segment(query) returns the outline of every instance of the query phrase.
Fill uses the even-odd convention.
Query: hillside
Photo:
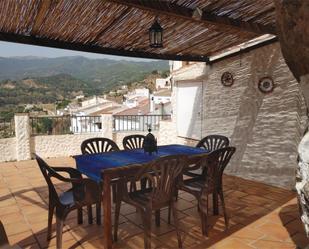
[[[79,56],[73,57],[44,58],[32,57],[18,57],[6,58],[0,57],[0,80],[10,79],[11,80],[20,80],[25,78],[42,77],[47,77],[62,74],[67,74],[72,76],[77,79],[84,81],[91,86],[95,85],[99,88],[105,90],[109,90],[113,88],[115,84],[129,83],[129,82],[142,80],[145,76],[154,70],[164,71],[168,70],[168,61],[162,61],[139,62],[135,61],[124,61],[105,59],[90,59]]]
[[[45,103],[53,103],[59,100],[74,98],[77,95],[83,94],[87,96],[96,94],[99,95],[116,88],[121,85],[141,81],[153,72],[158,71],[162,72],[168,70],[168,62],[164,61],[139,62],[133,61],[120,61],[104,59],[89,59],[82,57],[41,58],[31,57],[20,57],[16,58],[0,58],[0,107],[11,105]]]

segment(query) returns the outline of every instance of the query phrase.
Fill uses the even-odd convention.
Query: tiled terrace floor
[[[211,216],[209,221],[212,226],[209,232],[209,239],[201,235],[200,223],[194,198],[187,194],[181,193],[177,204],[183,237],[184,248],[226,248],[230,249],[263,248],[305,248],[309,241],[304,234],[302,225],[298,217],[298,209],[294,192],[230,176],[224,176],[225,199],[230,220],[230,227],[226,233],[224,227],[223,216]],[[48,243],[46,239],[47,213],[47,204],[48,196],[47,187],[35,161],[0,163],[0,220],[4,223],[11,245],[16,243],[25,248],[55,248],[55,237]],[[102,233],[102,226],[90,225],[86,222],[81,226],[77,225],[75,212],[68,217],[64,235],[63,248],[103,248]],[[124,204],[121,210],[120,240],[115,244],[115,248],[143,248],[143,231],[140,220],[134,209]],[[167,213],[164,209],[161,216],[162,221],[160,228],[153,226],[153,248],[177,248],[177,242],[173,226],[166,223]],[[47,160],[53,165],[74,166],[74,160],[70,158],[58,158]],[[66,185],[58,184],[59,189],[65,189]]]

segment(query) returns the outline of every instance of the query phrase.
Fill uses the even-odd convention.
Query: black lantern
[[[148,130],[149,132],[146,136],[143,143],[143,148],[145,153],[148,152],[150,156],[153,152],[159,153],[158,152],[157,145],[157,141],[153,134],[151,133],[151,129],[149,128]]]
[[[155,21],[152,25],[149,30],[149,35],[150,47],[155,48],[159,48],[163,47],[163,29],[159,23],[157,17]]]

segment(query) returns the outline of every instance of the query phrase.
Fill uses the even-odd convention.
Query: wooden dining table
[[[148,153],[144,153],[143,149],[124,150],[107,152],[98,154],[78,155],[74,157],[77,169],[82,173],[94,180],[101,183],[103,182],[103,189],[102,196],[104,220],[103,219],[104,246],[108,249],[112,248],[113,241],[112,238],[112,225],[111,212],[112,208],[111,197],[111,185],[120,177],[126,175],[134,175],[138,170],[137,166],[132,166],[137,164],[144,165],[160,157],[170,155],[188,155],[190,164],[193,164],[199,160],[201,156],[203,156],[209,152],[204,149],[183,145],[174,144],[170,145],[158,146],[158,152],[150,154]]]

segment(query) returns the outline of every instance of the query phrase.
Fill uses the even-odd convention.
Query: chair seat
[[[213,193],[214,187],[214,185],[212,184],[208,185],[206,184],[204,179],[198,177],[189,179],[183,181],[183,185],[179,188],[182,190],[190,193],[194,195],[198,198],[200,196],[202,189],[206,187],[208,193]]]
[[[67,190],[69,191],[64,192],[59,195],[59,199],[61,203],[62,204],[66,206],[73,206],[75,203],[74,199],[73,192],[72,190]]]
[[[132,205],[138,206],[139,207],[143,209],[144,208],[149,204],[152,198],[151,196],[153,188],[147,188],[146,189],[134,191],[134,192],[129,193],[129,198],[124,198],[124,201]],[[157,203],[151,206],[153,210],[159,209],[163,206],[167,206],[167,202],[163,202],[161,203]]]

